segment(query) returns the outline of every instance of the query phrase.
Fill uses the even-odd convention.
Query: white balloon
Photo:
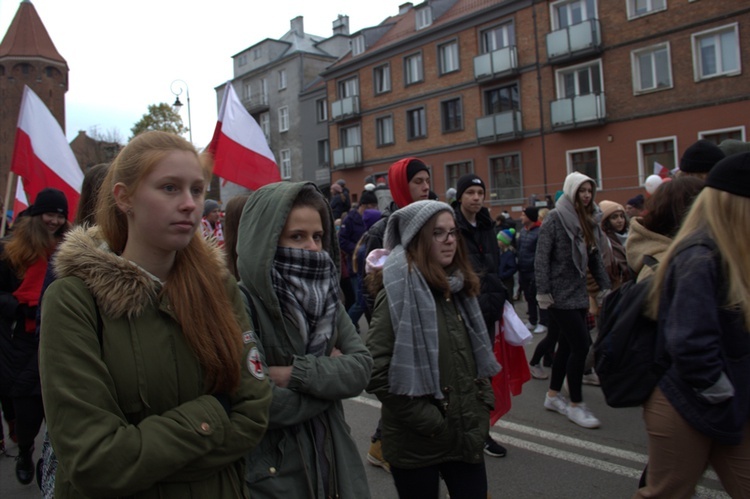
[[[645,189],[649,195],[653,194],[656,190],[662,183],[662,178],[659,176],[654,174],[647,177],[644,184]]]

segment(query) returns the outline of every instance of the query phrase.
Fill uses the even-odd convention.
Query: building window
[[[342,99],[359,95],[358,77],[354,77],[339,82],[338,85],[339,98]]]
[[[355,37],[352,41],[352,56],[356,56],[362,54],[365,50],[365,39],[364,35],[360,35]]]
[[[255,50],[254,48],[254,60],[257,60],[261,58],[262,54],[262,52],[260,48],[256,48]]]
[[[491,115],[513,110],[517,110],[520,108],[519,89],[518,83],[491,89],[484,91],[485,115]]]
[[[602,78],[600,61],[593,63],[589,63],[571,68],[564,69],[557,72],[557,92],[559,98],[571,98],[576,96],[592,94],[598,94],[602,92]]]
[[[631,56],[633,67],[634,89],[635,93],[645,92],[669,88],[673,86],[672,81],[670,51],[668,42],[667,43],[632,52]]]
[[[270,116],[268,112],[260,114],[260,118],[259,123],[262,130],[267,141],[270,141]]]
[[[279,87],[278,85],[279,90],[282,90],[287,88],[287,77],[286,70],[280,70],[278,73],[278,79]]]
[[[631,19],[639,17],[667,9],[666,0],[627,0],[628,18]]]
[[[388,92],[391,90],[391,85],[390,66],[387,64],[374,68],[373,78],[374,80],[374,88],[375,94],[380,94]]]
[[[405,84],[408,85],[423,81],[422,53],[418,53],[406,57],[404,60],[405,72]]]
[[[423,107],[418,108],[407,111],[407,138],[410,140],[426,137],[427,133],[426,116],[425,108]]]
[[[245,54],[243,54],[239,56],[238,61],[238,65],[241,67],[247,64],[247,55]]]
[[[595,180],[598,189],[601,189],[601,180],[599,154],[599,147],[591,149],[568,151],[568,173],[579,172]]]
[[[472,162],[468,161],[453,163],[446,165],[446,190],[451,187],[455,188],[457,186],[457,182],[460,177],[466,174],[473,173]]]
[[[280,163],[280,172],[282,179],[291,179],[291,154],[290,149],[285,149],[280,151],[281,160]]]
[[[390,145],[394,143],[394,137],[393,120],[392,116],[386,116],[376,119],[377,145],[378,146]]]
[[[342,128],[340,131],[340,142],[342,147],[352,147],[361,145],[361,133],[359,124],[358,125]]]
[[[638,152],[639,174],[639,186],[645,181],[645,178],[659,171],[663,167],[671,171],[675,169],[678,164],[676,154],[676,137],[662,137],[662,138],[639,141],[637,142]]]
[[[564,29],[572,25],[577,24],[590,19],[596,18],[596,4],[595,0],[563,0],[561,1],[552,3],[550,7],[551,11],[552,29],[557,30]]]
[[[491,201],[502,201],[506,202],[523,198],[522,191],[522,184],[520,158],[520,154],[511,154],[490,158],[490,195],[489,197]]]
[[[453,41],[448,43],[440,45],[438,48],[439,56],[439,69],[441,75],[459,70],[459,50],[457,41]]]
[[[699,139],[703,139],[711,141],[718,145],[725,140],[736,140],[744,142],[745,140],[745,129],[744,125],[739,127],[729,128],[716,130],[704,131],[698,134]]]
[[[251,82],[249,81],[244,81],[243,84],[243,98],[246,100],[251,100],[252,96],[252,89]]]
[[[443,132],[449,132],[461,130],[463,129],[462,103],[460,98],[455,98],[441,102],[442,126]]]
[[[717,76],[739,74],[741,69],[738,27],[738,23],[730,25],[692,35],[694,64],[696,81]]]
[[[512,22],[508,22],[488,29],[481,32],[481,49],[482,53],[489,53],[515,44],[514,26]]]
[[[263,79],[260,79],[260,91],[261,95],[260,96],[261,104],[266,105],[268,105],[268,92],[267,81],[265,78],[261,78]]]
[[[325,122],[328,120],[327,103],[327,99],[324,98],[316,100],[316,110],[317,122]]]
[[[330,163],[329,150],[329,139],[323,139],[318,141],[317,145],[318,167],[328,167]]]
[[[432,24],[432,10],[430,6],[427,6],[416,10],[416,29],[419,30],[426,28]]]
[[[289,130],[289,111],[287,106],[279,108],[278,112],[279,122],[279,132],[285,132]]]

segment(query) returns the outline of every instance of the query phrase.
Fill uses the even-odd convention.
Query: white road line
[[[620,465],[543,445],[523,440],[504,434],[492,432],[493,437],[503,443],[551,457],[560,459],[603,471],[608,472],[635,479],[640,477],[642,470]],[[562,435],[555,433],[501,420],[496,423],[495,427],[533,436],[570,446],[642,464],[647,463],[647,455],[624,450]],[[714,490],[699,486],[696,490],[698,497],[713,498],[728,498],[729,496],[723,492]],[[358,395],[350,400],[379,409],[381,408],[381,404],[378,400]],[[704,476],[712,480],[718,480],[718,476],[710,469]]]

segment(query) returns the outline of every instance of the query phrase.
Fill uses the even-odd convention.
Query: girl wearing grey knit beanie
[[[385,249],[391,251],[381,268],[383,287],[378,294],[366,343],[374,358],[374,368],[368,391],[375,394],[382,403],[382,455],[389,464],[400,497],[437,497],[441,475],[451,496],[487,498],[487,482],[482,450],[489,431],[489,416],[495,400],[489,379],[501,369],[494,356],[476,297],[479,292],[479,280],[473,271],[459,234],[453,211],[448,204],[430,200],[415,202],[394,212],[389,219],[385,235]],[[471,427],[466,426],[466,421],[475,421]]]

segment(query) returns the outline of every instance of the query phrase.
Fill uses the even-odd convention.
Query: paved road
[[[493,436],[509,449],[506,458],[487,458],[490,493],[493,498],[629,498],[637,486],[638,478],[646,461],[646,440],[640,409],[614,409],[607,407],[598,387],[584,386],[584,398],[594,413],[602,422],[601,428],[594,430],[583,429],[569,422],[565,417],[543,409],[542,405],[547,381],[532,380],[524,385],[523,393],[513,399],[513,408],[492,429]],[[346,417],[364,459],[369,445],[369,438],[379,418],[379,402],[367,393],[345,402]],[[27,499],[40,497],[36,485],[22,486],[15,481],[12,458],[0,457],[0,499]],[[380,469],[367,465],[368,482],[374,499],[394,499],[396,495],[390,475]],[[727,497],[713,473],[709,470],[700,485],[696,497]],[[535,335],[533,343],[527,347],[528,357],[543,335]],[[10,447],[9,451],[15,454],[15,447]]]

